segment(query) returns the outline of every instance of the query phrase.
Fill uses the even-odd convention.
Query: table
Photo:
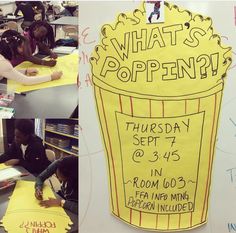
[[[17,118],[70,118],[72,114],[75,110],[78,104],[78,88],[76,84],[72,85],[68,85],[48,88],[34,91],[28,92],[24,95],[20,94],[15,94],[15,99],[9,107],[13,108],[15,109],[15,113],[14,117]]]
[[[4,22],[12,21],[17,22],[25,18],[22,16],[17,16],[13,18],[9,18],[5,16],[0,19],[1,20]]]
[[[63,16],[65,17],[62,17],[51,22],[50,23],[50,24],[55,26],[55,31],[54,29],[55,35],[56,38],[56,26],[78,26],[78,17],[67,16]]]
[[[14,186],[12,186],[8,188],[3,190],[0,190],[0,218],[1,220],[6,211],[9,200],[9,198],[13,192],[14,188]],[[70,231],[67,233],[73,233],[78,232],[78,216],[69,211],[66,211],[67,214],[70,218],[73,223],[73,224]],[[20,179],[24,180],[33,181],[35,180],[35,178],[32,174],[28,174],[30,175],[20,178]],[[22,167],[16,167],[17,169],[23,173],[26,173],[29,172]],[[4,227],[0,227],[0,233],[6,233],[3,228]]]

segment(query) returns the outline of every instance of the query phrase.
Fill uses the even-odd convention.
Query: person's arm
[[[49,66],[52,67],[56,65],[57,61],[55,60],[48,60],[48,61],[40,59],[41,58],[37,58],[37,57],[32,55],[32,51],[30,45],[29,39],[26,35],[25,39],[26,37],[24,48],[24,53],[23,55],[25,60],[33,63],[39,65]]]
[[[53,53],[51,49],[46,45],[43,43],[39,42],[37,43],[39,50],[40,51],[46,54],[47,55],[48,55],[53,58],[56,59],[57,58],[57,54]]]
[[[20,5],[18,5],[14,13],[15,16],[17,16],[19,11],[20,11]]]
[[[19,157],[19,153],[18,155],[15,143],[12,143],[12,144],[4,154],[0,155],[0,163],[4,163],[8,161],[9,160],[16,159],[20,159]]]
[[[67,210],[71,211],[73,213],[78,214],[78,203],[73,201],[66,200],[58,198],[51,198],[44,200],[43,201],[42,196],[40,196],[40,200],[41,200],[39,204],[43,207],[47,207],[45,208],[51,207],[55,207],[60,206]],[[38,195],[40,194],[36,194],[36,196]],[[40,195],[42,195],[41,193]]]
[[[0,163],[4,163],[9,160],[12,159],[12,155],[7,153],[3,153],[5,154],[0,155]]]
[[[41,12],[42,16],[42,21],[46,20],[45,19],[46,12],[44,4],[43,3],[41,4],[42,14]]]
[[[73,213],[78,214],[78,203],[76,202],[71,201],[67,200],[65,200],[65,202],[63,206],[63,208],[68,210],[72,212]]]
[[[37,84],[50,81],[52,80],[51,75],[39,76],[30,77],[25,75],[13,68],[9,61],[5,60],[1,60],[0,73],[0,75],[8,79],[17,81],[25,85],[30,85]]]
[[[36,57],[32,55],[25,55],[24,57],[26,58],[24,59],[35,64],[40,65],[52,67],[56,65],[57,61],[55,60],[44,60]]]
[[[42,190],[44,181],[54,174],[56,172],[58,165],[58,161],[54,161],[53,163],[48,166],[45,170],[36,177],[35,188],[35,189],[40,188],[38,189]]]

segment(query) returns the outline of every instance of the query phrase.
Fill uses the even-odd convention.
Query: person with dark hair
[[[20,10],[22,12],[24,19],[22,24],[21,25],[22,29],[24,30],[31,25],[34,20],[35,13],[32,6],[29,1],[16,1],[15,3],[17,7],[14,13],[15,16],[17,16]]]
[[[38,20],[36,19],[36,15],[40,14],[38,15],[40,15],[40,20],[45,20],[45,9],[44,5],[42,1],[29,1],[29,5],[30,3],[34,11],[35,15],[34,20]]]
[[[54,72],[50,75],[41,76],[35,76],[37,73],[36,69],[29,68],[24,70],[16,70],[12,65],[10,62],[11,60],[15,59],[19,56],[24,54],[26,40],[25,37],[16,32],[12,30],[7,30],[9,31],[4,32],[2,36],[0,38],[0,76],[9,79],[14,80],[21,83],[25,85],[31,85],[46,82],[48,81],[60,79],[62,75],[62,72]],[[34,76],[36,77],[30,77]]]
[[[6,152],[0,156],[0,163],[4,163],[7,165],[18,165],[23,167],[31,173],[36,175],[42,172],[50,163],[50,162],[47,158],[46,154],[45,149],[42,143],[42,139],[34,134],[34,125],[32,121],[28,119],[20,119],[15,122],[15,139],[14,141]]]
[[[54,52],[53,54],[52,50],[55,46],[55,41],[54,34],[52,26],[45,21],[36,21],[30,26],[28,31],[23,34],[29,39],[29,40],[32,53],[34,53],[36,49],[37,46],[40,52],[46,55],[48,55],[52,58],[56,60],[57,56]]]
[[[21,51],[19,52],[11,59],[11,63],[14,67],[25,61],[29,61],[35,64],[43,65],[48,66],[55,66],[56,62],[55,60],[43,60],[37,57],[32,55],[32,53],[31,48],[28,40],[25,36],[24,41],[24,45]],[[4,32],[3,36],[6,37],[10,38],[14,36],[18,36],[19,34],[20,33],[14,30],[6,30],[8,31]]]
[[[78,156],[69,156],[63,158],[59,160],[54,161],[49,167],[38,176],[36,177],[35,190],[35,197],[40,201],[40,205],[46,207],[46,208],[56,206],[61,206],[65,209],[69,210],[74,213],[78,214]],[[61,198],[55,198],[57,199],[50,198],[47,200],[43,200],[43,184],[46,179],[53,175],[54,173],[57,177],[61,184],[61,189],[58,193]]]

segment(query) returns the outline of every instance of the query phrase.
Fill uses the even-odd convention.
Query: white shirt
[[[21,144],[21,149],[23,154],[23,158],[25,161],[25,152],[28,146],[29,145],[25,145]]]
[[[14,80],[25,85],[32,85],[41,83],[49,81],[51,81],[51,75],[39,76],[35,76],[31,77],[26,75],[20,72],[24,72],[26,70],[19,71],[14,68],[10,62],[1,55],[0,56],[0,76],[12,80]]]

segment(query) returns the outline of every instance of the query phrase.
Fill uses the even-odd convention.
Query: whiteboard
[[[103,24],[113,22],[116,18],[117,14],[128,11],[132,11],[139,5],[139,1],[81,1],[80,6],[79,22],[80,62],[79,68],[80,74],[79,92],[80,112],[80,210],[79,221],[80,233],[139,233],[148,232],[130,226],[117,219],[110,214],[109,199],[109,189],[105,156],[100,131],[93,90],[91,83],[90,68],[88,59],[95,46],[99,41],[100,29]],[[235,57],[236,51],[236,12],[235,14],[236,1],[179,1],[174,3],[189,10],[212,18],[214,27],[222,37],[222,42],[233,47],[233,62],[227,76],[227,81],[225,86],[216,146],[211,189],[208,223],[201,227],[190,231],[194,233],[219,233],[236,232],[236,122],[236,80],[235,76],[236,66],[236,61]]]

